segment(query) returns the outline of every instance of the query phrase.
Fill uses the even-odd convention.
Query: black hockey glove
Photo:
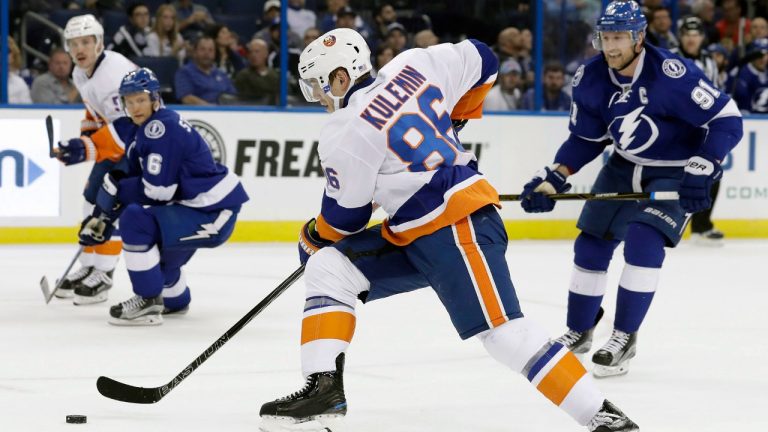
[[[311,255],[312,255],[322,248],[333,244],[333,242],[323,239],[317,232],[315,227],[316,223],[316,219],[312,217],[301,229],[298,246],[299,252],[299,257],[301,264],[305,264]]]
[[[102,244],[110,240],[114,230],[114,223],[101,214],[98,208],[94,210],[94,215],[87,216],[82,223],[79,232],[79,244],[86,246],[94,246]]]
[[[521,205],[526,213],[531,213],[548,212],[554,209],[555,201],[547,195],[558,193],[564,193],[571,189],[571,185],[566,182],[566,177],[561,173],[548,167],[546,167],[536,173],[531,181],[525,184],[521,197]]]
[[[682,208],[688,213],[696,213],[707,209],[712,206],[712,201],[710,193],[713,184],[721,178],[723,172],[719,162],[710,156],[704,154],[700,154],[690,158],[685,166],[679,194],[679,202]]]

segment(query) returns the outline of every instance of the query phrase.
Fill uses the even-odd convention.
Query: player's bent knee
[[[307,290],[306,294],[307,298],[317,296],[329,296],[354,308],[358,294],[370,288],[370,283],[360,271],[353,265],[349,259],[336,249],[331,247],[326,247],[314,254],[307,262],[304,276]]]
[[[494,359],[518,372],[522,372],[528,363],[550,340],[542,326],[527,318],[519,318],[510,321],[500,326],[479,334],[478,338],[482,341],[486,349]]]
[[[574,244],[574,263],[578,266],[584,269],[594,271],[607,271],[615,249],[619,242],[612,240],[605,240],[581,231]]]
[[[665,253],[666,237],[657,229],[647,224],[635,222],[628,226],[627,234],[625,240],[624,254],[626,263],[636,266],[654,268],[661,268],[665,257]]]

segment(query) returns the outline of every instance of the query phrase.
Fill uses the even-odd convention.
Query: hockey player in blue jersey
[[[134,139],[124,136],[124,142],[130,143],[126,151],[124,171],[113,171],[105,175],[102,186],[98,193],[95,212],[83,222],[80,234],[81,243],[86,245],[99,244],[109,239],[114,223],[119,217],[125,260],[135,296],[110,308],[110,323],[118,325],[156,325],[162,323],[162,314],[185,312],[192,298],[184,276],[183,268],[198,248],[213,248],[225,242],[231,234],[241,205],[249,199],[237,177],[226,168],[214,161],[208,146],[200,135],[175,112],[163,107],[159,94],[160,84],[152,71],[143,68],[125,75],[119,90],[126,112],[136,126]]]
[[[745,65],[739,70],[734,83],[734,91],[733,96],[739,108],[742,112],[749,113],[764,114],[768,113],[768,38],[761,38],[751,42],[749,51],[745,57]]]
[[[596,376],[606,376],[627,373],[629,360],[635,355],[637,335],[657,287],[666,247],[673,247],[679,243],[689,215],[711,206],[710,188],[722,176],[721,161],[743,136],[742,119],[734,101],[715,88],[697,66],[664,50],[645,44],[646,19],[635,1],[614,1],[609,4],[597,23],[594,44],[602,53],[589,60],[577,70],[573,80],[573,101],[570,117],[570,135],[555,156],[554,165],[543,169],[524,187],[522,205],[526,212],[550,212],[556,203],[547,194],[567,191],[570,187],[566,178],[603,153],[605,145],[613,143],[614,151],[595,180],[593,193],[679,191],[679,201],[646,201],[640,202],[590,201],[585,204],[577,225],[581,231],[574,244],[574,268],[569,289],[567,324],[570,330],[558,340],[576,353],[586,353],[591,349],[593,331],[602,313],[601,304],[607,283],[606,272],[616,247],[623,241],[625,265],[619,284],[613,333],[607,343],[592,356]]]
[[[522,315],[505,258],[507,236],[496,208],[499,193],[477,169],[475,155],[462,149],[455,131],[463,120],[480,117],[483,101],[497,74],[498,62],[486,44],[473,40],[404,51],[371,77],[370,49],[360,34],[351,29],[335,29],[309,44],[299,58],[300,85],[307,101],[323,103],[331,113],[320,134],[318,152],[327,180],[319,216],[305,224],[300,234],[300,260],[305,263],[306,298],[301,329],[301,366],[307,384],[299,391],[261,406],[261,431],[317,430],[336,431],[334,423],[346,414],[347,406],[343,385],[344,356],[354,334],[358,299],[367,302],[431,286],[447,311],[461,339],[477,338],[493,358],[528,379],[542,394],[592,432],[635,431],[638,427],[605,398],[576,357],[561,344],[552,342],[542,327]],[[383,223],[367,229],[375,201],[388,215]]]

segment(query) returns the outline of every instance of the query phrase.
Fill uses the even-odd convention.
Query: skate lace
[[[629,340],[630,334],[623,332],[619,330],[614,330],[610,339],[602,349],[609,352],[613,354],[617,353],[626,346]]]
[[[123,310],[128,310],[139,309],[143,306],[144,302],[144,298],[140,296],[137,295],[126,301],[122,303],[123,307]]]
[[[91,268],[87,267],[80,267],[77,271],[68,275],[67,275],[66,279],[70,281],[73,281],[82,279],[87,275]]]
[[[593,417],[588,426],[591,431],[595,429],[600,426],[609,425],[613,424],[614,422],[622,419],[622,416],[604,411],[600,411]]]
[[[83,284],[89,287],[94,287],[101,283],[107,284],[111,284],[111,280],[106,273],[99,270],[94,269],[94,271],[83,280]]]
[[[566,347],[569,348],[577,342],[582,337],[582,333],[570,329],[567,333],[561,336],[554,341],[560,343]]]
[[[287,401],[302,396],[311,390],[315,383],[316,379],[314,374],[308,377],[304,387],[297,391],[289,395],[279,399],[281,401]]]

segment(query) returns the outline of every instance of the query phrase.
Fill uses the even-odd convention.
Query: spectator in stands
[[[377,72],[393,59],[398,53],[390,45],[386,44],[380,44],[376,49],[375,53],[374,62],[374,68],[376,72]]]
[[[276,105],[278,101],[280,82],[280,77],[277,71],[268,67],[267,61],[269,49],[266,43],[262,39],[254,38],[248,45],[248,67],[238,72],[235,78],[234,84],[237,90],[240,101],[256,104],[269,105]]]
[[[366,40],[370,40],[371,31],[365,23],[350,6],[344,6],[337,11],[336,16],[336,28],[349,28],[355,30],[363,36]]]
[[[150,32],[150,14],[148,6],[144,3],[140,2],[136,2],[131,4],[128,8],[129,23],[120,27],[113,37],[111,42],[107,49],[120,53],[127,57],[137,57],[142,56],[147,44],[147,38]]]
[[[25,80],[20,76],[21,64],[21,53],[14,39],[8,36],[8,66],[9,70],[8,77],[8,102],[12,104],[31,104],[32,102],[29,88]]]
[[[279,63],[281,36],[280,38],[281,28],[279,16],[269,25],[255,34],[252,38],[258,38],[264,40],[270,48],[270,54],[268,60],[269,67],[275,68],[275,63]],[[289,29],[288,34],[289,74],[297,68],[298,64],[298,59],[303,48],[303,39]]]
[[[729,62],[728,51],[721,44],[713,43],[708,46],[707,50],[714,61],[718,69],[718,81],[722,86],[721,88],[727,93],[732,94],[732,92],[728,80]]]
[[[147,45],[144,51],[145,56],[159,57],[174,56],[182,64],[186,56],[186,45],[184,40],[179,31],[179,25],[176,16],[176,11],[173,5],[168,4],[164,4],[159,6],[156,12],[154,25],[151,32],[147,38]]]
[[[398,22],[394,22],[387,27],[387,36],[385,40],[385,43],[392,47],[395,51],[400,52],[405,51],[408,47],[408,34],[404,26]]]
[[[62,2],[62,7],[68,9],[86,9],[97,10],[101,12],[109,10],[114,11],[124,11],[124,5],[122,0],[66,0]],[[53,6],[49,5],[50,9]]]
[[[391,3],[384,3],[380,5],[374,18],[375,22],[375,37],[377,41],[382,41],[386,38],[387,32],[387,26],[397,21],[397,13]]]
[[[520,30],[514,27],[507,27],[500,31],[497,37],[497,43],[493,48],[500,62],[501,63],[508,58],[513,57],[517,57],[518,53],[518,48],[522,43]]]
[[[204,31],[207,26],[213,24],[214,21],[209,11],[205,6],[195,3],[191,0],[178,0],[173,3],[176,10],[179,23],[179,28],[185,40],[194,40]]]
[[[648,42],[655,46],[671,50],[679,47],[679,42],[677,38],[671,30],[672,22],[669,11],[663,7],[652,9],[648,21],[648,25],[647,38]]]
[[[316,39],[321,35],[319,29],[315,27],[311,27],[305,31],[303,38],[303,45],[302,49],[304,48],[310,43]]]
[[[31,92],[31,97],[34,103],[45,104],[69,104],[82,102],[80,96],[70,76],[72,69],[72,62],[71,58],[67,52],[60,48],[56,48],[49,54],[48,68],[47,72],[36,77],[32,85]]]
[[[439,39],[432,30],[428,29],[420,31],[414,35],[414,47],[419,48],[425,48],[439,44]]]
[[[501,65],[499,69],[499,84],[493,87],[489,92],[485,99],[483,106],[483,111],[511,111],[521,109],[522,90],[521,92],[522,81],[521,77],[522,69],[517,61],[511,58],[507,58]]]
[[[750,38],[750,42],[760,39],[768,37],[768,22],[765,17],[756,16],[751,21]],[[749,51],[749,44],[748,49]]]
[[[218,104],[222,95],[236,95],[236,90],[228,76],[215,66],[216,47],[215,42],[211,37],[203,35],[194,42],[191,54],[193,60],[178,70],[175,77],[176,98],[184,104],[197,105],[207,105]]]
[[[532,52],[533,36],[531,30],[527,28],[523,28],[520,32],[519,44],[516,48],[517,54],[515,58],[519,64],[523,72],[523,86],[526,88],[534,84],[534,70]],[[591,38],[588,44],[591,46]]]
[[[347,0],[327,0],[326,3],[327,8],[326,12],[320,19],[318,24],[319,24],[320,31],[324,33],[337,28],[336,23],[336,16],[338,11],[342,8],[349,5]]]
[[[743,55],[744,48],[749,41],[748,39],[750,32],[750,21],[742,16],[742,6],[740,0],[723,0],[721,5],[723,17],[715,24],[720,37],[720,43],[731,52],[738,48],[739,56]]]
[[[768,72],[765,67],[768,65],[768,39],[764,38],[753,41],[752,50],[748,52],[744,60],[749,62],[746,66],[741,68],[738,72],[734,86],[734,94],[733,98],[740,110],[745,113],[751,113],[768,114]]]
[[[701,19],[705,29],[706,40],[712,43],[717,43],[720,39],[719,33],[715,25],[715,6],[713,0],[695,0],[692,6],[692,13]]]
[[[233,79],[236,73],[246,67],[245,61],[238,52],[237,42],[228,28],[228,27],[222,24],[214,24],[206,30],[206,35],[212,38],[215,42],[216,46],[215,65],[231,79]]]
[[[287,17],[288,23],[290,30],[299,35],[304,35],[309,28],[313,28],[316,26],[317,20],[316,14],[312,11],[305,8],[305,0],[289,0],[288,4]]]
[[[569,111],[571,103],[571,98],[564,90],[565,79],[563,66],[557,62],[551,62],[544,66],[543,77],[543,81],[544,93],[542,111]],[[527,110],[531,110],[535,109],[534,89],[530,88],[524,94],[522,107]]]
[[[263,16],[261,22],[263,26],[267,26],[277,19],[280,19],[281,7],[280,0],[268,0],[264,3],[263,10]],[[290,27],[290,21],[289,23],[289,29]]]

